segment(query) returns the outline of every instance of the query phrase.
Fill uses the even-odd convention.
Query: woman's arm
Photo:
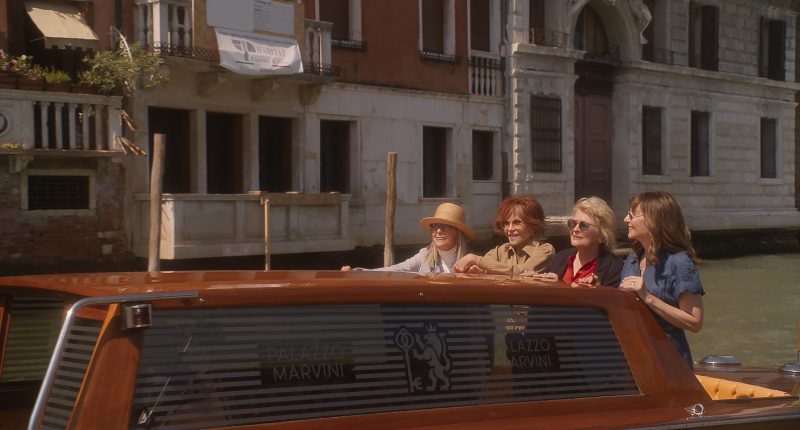
[[[424,262],[428,252],[427,248],[422,248],[417,254],[406,260],[388,267],[373,269],[371,270],[378,271],[386,271],[409,272],[420,272],[423,262]]]
[[[691,331],[695,333],[699,332],[702,328],[703,322],[703,308],[702,295],[697,293],[685,292],[679,296],[678,307],[675,307],[663,301],[657,297],[649,293],[643,284],[642,277],[636,276],[628,276],[621,281],[620,289],[636,292],[640,299],[658,315],[671,324],[679,328]]]

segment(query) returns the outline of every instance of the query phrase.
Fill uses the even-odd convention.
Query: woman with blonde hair
[[[370,270],[381,271],[397,271],[427,273],[452,273],[456,261],[467,253],[467,241],[475,238],[473,230],[466,224],[464,210],[458,205],[451,203],[442,203],[437,208],[432,217],[425,217],[420,220],[420,225],[423,230],[431,232],[431,243],[409,259],[391,266]],[[347,271],[351,270],[350,266],[342,266],[341,271]]]
[[[684,330],[700,332],[703,322],[703,290],[696,266],[698,259],[691,241],[691,235],[679,205],[673,196],[666,192],[644,192],[636,195],[630,201],[630,208],[624,220],[628,227],[628,236],[632,241],[633,250],[624,261],[620,289],[635,292],[651,310],[671,341],[688,365],[692,367],[692,356]]]
[[[570,286],[585,286],[600,285],[617,287],[621,278],[622,260],[613,253],[615,246],[615,213],[602,198],[592,196],[579,199],[573,207],[571,218],[566,221],[569,232],[571,247],[558,252],[551,262],[549,267],[550,273],[540,275],[525,273],[521,276],[529,276],[539,279],[561,280]]]
[[[547,271],[550,260],[554,254],[554,250],[551,244],[539,240],[545,231],[544,212],[538,200],[531,196],[511,196],[502,201],[499,205],[494,227],[496,233],[506,235],[508,242],[489,251],[483,257],[473,254],[468,254],[458,260],[455,266],[456,272],[485,273],[515,275],[528,271],[538,273]]]

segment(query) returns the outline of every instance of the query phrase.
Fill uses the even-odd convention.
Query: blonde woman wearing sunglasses
[[[621,278],[622,260],[613,253],[615,246],[615,216],[613,211],[603,199],[596,197],[586,197],[578,200],[573,207],[572,217],[566,221],[569,232],[571,247],[558,252],[551,262],[549,267],[550,273],[539,275],[527,273],[521,275],[540,279],[561,280],[571,286],[595,286],[600,285],[617,287]]]
[[[453,273],[453,269],[457,260],[467,254],[467,241],[475,238],[473,230],[466,224],[464,211],[461,206],[450,203],[442,203],[437,208],[433,216],[422,218],[420,222],[421,229],[431,233],[431,243],[409,259],[391,266],[372,270],[381,271],[396,271],[426,273]],[[341,271],[358,270],[365,270],[359,268],[353,269],[349,266],[342,266]]]

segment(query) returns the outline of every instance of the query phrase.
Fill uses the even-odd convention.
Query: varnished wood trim
[[[130,417],[130,406],[133,396],[142,336],[140,331],[123,332],[120,327],[119,305],[109,305],[108,317],[104,321],[95,351],[91,359],[88,371],[78,397],[69,428],[80,429],[126,429]]]

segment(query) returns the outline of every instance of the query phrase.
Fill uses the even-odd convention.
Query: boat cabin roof
[[[800,419],[792,399],[751,401],[744,407],[715,403],[669,342],[660,326],[634,293],[611,288],[572,288],[560,282],[529,281],[499,276],[425,275],[385,272],[294,271],[205,271],[22,276],[0,278],[0,321],[4,323],[0,375],[0,405],[5,387],[16,379],[36,379],[27,366],[13,367],[33,353],[14,342],[19,335],[31,336],[31,327],[59,327],[46,320],[61,321],[67,308],[65,327],[42,384],[42,403],[34,407],[32,422],[79,428],[260,428],[265,425],[293,428],[487,428],[529,428],[532,422],[548,428],[610,428],[682,424],[691,419],[709,425],[732,416],[762,419],[766,411],[783,419]],[[692,412],[695,404],[705,405],[705,415]]]

